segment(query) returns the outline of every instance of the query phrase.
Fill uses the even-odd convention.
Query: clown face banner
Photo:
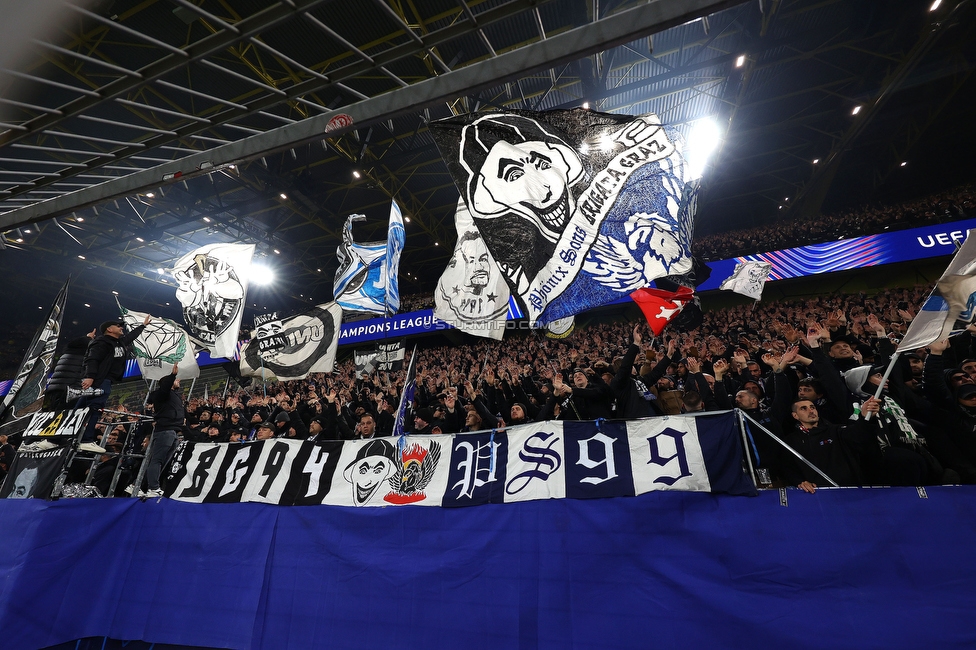
[[[327,303],[315,307],[308,312],[282,319],[273,318],[261,322],[255,332],[255,336],[241,352],[240,371],[243,376],[261,376],[262,370],[283,381],[303,379],[311,373],[333,371],[343,309],[336,303]]]
[[[238,334],[243,313],[250,263],[255,248],[253,244],[213,244],[199,248],[179,259],[174,266],[173,274],[178,284],[176,296],[182,304],[185,323],[191,337],[202,347],[209,350],[214,356],[234,359]]]
[[[343,309],[384,314],[396,314],[400,303],[398,284],[399,261],[405,242],[405,235],[401,210],[394,200],[391,205],[387,241],[358,243],[353,240],[352,227],[354,222],[365,221],[366,217],[356,213],[347,218],[343,234],[343,241],[337,249],[338,266],[334,286],[335,299]]]
[[[772,264],[768,262],[750,261],[746,261],[737,263],[731,276],[722,282],[719,288],[723,290],[729,290],[751,298],[757,301],[761,299],[762,291],[772,269]]]
[[[620,116],[575,109],[570,111],[491,113],[453,117],[430,124],[435,139],[491,258],[532,323],[544,324],[626,296],[660,277],[687,273],[692,267],[690,248],[698,183],[690,177],[682,154],[683,142],[676,129],[661,124],[656,115]]]
[[[191,379],[199,376],[199,368],[196,361],[193,347],[188,335],[178,324],[171,320],[159,317],[151,317],[150,322],[132,344],[132,349],[143,377],[148,380],[159,380],[170,374],[173,364],[179,364],[177,379]],[[147,314],[126,309],[119,304],[122,317],[129,331],[142,324]]]

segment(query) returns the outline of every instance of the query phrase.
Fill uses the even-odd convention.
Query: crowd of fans
[[[409,433],[447,433],[492,429],[547,419],[629,418],[739,408],[753,421],[751,453],[760,481],[772,485],[799,485],[808,490],[825,483],[824,473],[840,485],[888,484],[915,485],[976,481],[976,352],[971,331],[898,359],[879,400],[873,397],[895,345],[931,287],[918,287],[870,294],[833,295],[796,301],[768,302],[708,312],[697,329],[651,339],[645,323],[595,320],[564,340],[551,339],[538,332],[509,332],[503,341],[475,340],[468,344],[424,348],[418,351],[416,404],[406,424]],[[391,434],[406,372],[376,372],[360,378],[351,359],[339,363],[333,373],[313,375],[305,380],[232,390],[229,394],[189,399],[183,439],[190,441],[239,442],[276,437],[317,440],[365,438]],[[920,223],[973,216],[975,209],[970,185],[920,201],[823,217],[815,223],[794,222],[776,227],[700,238],[695,247],[705,256],[726,257],[741,249],[770,249]],[[144,446],[150,426],[136,414],[106,415],[111,424],[100,425],[99,440],[107,450],[95,479],[103,485],[116,467],[129,421],[135,433],[130,444]],[[430,295],[403,299],[403,311],[430,307]],[[790,454],[766,432],[785,441],[819,468],[819,472]],[[130,460],[123,473],[133,474],[136,467]]]
[[[726,259],[745,254],[752,254],[876,233],[883,231],[914,227],[968,218],[976,216],[976,187],[972,183],[932,195],[922,199],[884,206],[865,206],[807,219],[798,218],[787,221],[773,221],[760,227],[697,236],[692,251],[707,260]]]
[[[827,483],[825,478],[779,445],[766,432],[774,433],[840,485],[921,485],[976,482],[976,351],[970,331],[897,359],[880,400],[873,397],[889,359],[929,288],[922,287],[739,306],[705,313],[700,328],[651,339],[643,322],[594,322],[562,341],[534,332],[513,334],[504,340],[418,349],[416,404],[407,422],[408,433],[434,434],[494,429],[547,419],[634,418],[739,408],[753,421],[751,453],[760,480],[769,485],[794,485],[810,491]],[[238,442],[279,437],[307,440],[356,439],[391,434],[406,373],[402,370],[358,377],[352,360],[338,364],[333,373],[312,375],[305,380],[254,386],[188,401],[185,441]],[[123,427],[109,425],[105,446],[112,449]]]

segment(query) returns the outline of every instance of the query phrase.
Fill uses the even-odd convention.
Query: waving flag
[[[406,413],[407,409],[412,407],[416,389],[416,357],[417,347],[415,345],[412,351],[408,367],[406,378],[403,390],[401,394],[393,429],[392,436],[396,437],[405,435],[405,429]]]
[[[48,375],[60,334],[68,284],[66,280],[47,315],[34,337],[22,362],[12,385],[4,398],[0,412],[0,420],[8,417],[13,420],[25,418],[27,414],[38,410],[46,387]]]
[[[356,367],[356,379],[371,374],[375,371],[397,371],[402,369],[405,355],[404,341],[400,340],[390,343],[383,342],[377,344],[372,350],[354,350],[354,360]]]
[[[694,298],[693,290],[682,286],[675,292],[649,288],[643,288],[631,294],[631,298],[638,304],[655,336],[660,336],[667,324],[676,318],[681,312]]]
[[[681,153],[683,146],[680,134],[653,115],[630,117],[575,109],[567,111],[492,113],[453,117],[430,124],[433,135],[491,258],[532,323],[545,324],[621,298],[663,276],[687,273],[692,267],[690,247],[698,184],[692,179]]]
[[[437,318],[473,335],[499,340],[503,338],[509,306],[510,291],[503,274],[495,263],[480,234],[463,199],[459,199],[455,215],[455,224],[458,236],[453,254],[437,285],[434,314]]]
[[[186,332],[174,321],[159,317],[151,317],[150,322],[132,344],[132,349],[143,377],[149,380],[159,380],[170,374],[174,363],[179,364],[177,379],[188,379],[198,377],[200,373],[195,357],[193,346]],[[129,330],[142,325],[147,314],[126,309],[119,302],[120,313]]]
[[[399,309],[398,271],[400,258],[405,242],[405,235],[401,210],[394,200],[391,207],[387,240],[365,243],[357,243],[353,240],[352,227],[354,222],[365,221],[366,217],[361,214],[353,214],[347,218],[343,234],[343,241],[337,249],[338,265],[334,286],[335,299],[343,309],[384,314],[395,314]]]
[[[729,290],[759,301],[765,284],[772,269],[772,264],[768,262],[752,261],[744,261],[736,264],[731,276],[722,282],[719,290]]]
[[[933,342],[962,332],[974,319],[976,309],[976,238],[968,237],[956,253],[917,315],[912,321],[904,337],[898,347],[898,351],[910,351],[926,346]]]
[[[241,352],[240,373],[246,376],[260,376],[262,371],[273,374],[281,381],[302,379],[315,372],[332,372],[334,365],[343,311],[336,302],[316,306],[308,312],[287,318],[267,320],[260,324],[255,336]]]
[[[182,304],[185,323],[189,334],[201,347],[210,351],[214,356],[234,359],[238,334],[243,313],[250,263],[255,248],[253,244],[213,244],[198,248],[179,259],[174,266],[173,274],[178,284],[176,296]]]

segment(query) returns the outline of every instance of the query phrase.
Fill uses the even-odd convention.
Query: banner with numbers
[[[694,417],[675,416],[626,422],[539,422],[495,432],[426,436],[407,436],[403,446],[394,438],[314,443],[300,440],[274,439],[249,443],[182,443],[170,468],[165,490],[170,498],[194,502],[259,502],[286,505],[324,504],[350,506],[414,505],[451,507],[557,498],[581,499],[632,496],[656,490],[704,491],[746,495],[756,495],[756,488],[744,470],[741,435],[733,412]]]

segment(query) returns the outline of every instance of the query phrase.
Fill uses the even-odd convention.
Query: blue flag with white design
[[[920,311],[912,321],[897,349],[902,352],[913,350],[926,346],[933,342],[962,332],[969,325],[973,323],[976,304],[976,240],[968,237],[956,253],[932,292],[923,304]]]
[[[522,111],[482,113],[449,118],[430,124],[434,137],[491,258],[531,322],[543,325],[621,298],[663,276],[681,275],[692,270],[691,241],[698,186],[683,157],[684,142],[675,128],[662,124],[656,115],[622,116],[575,109],[543,112]]]
[[[354,223],[367,220],[364,214],[353,214],[347,218],[343,232],[343,240],[337,250],[338,265],[334,285],[335,301],[345,310],[385,314],[395,314],[399,310],[400,300],[398,285],[399,262],[405,242],[405,233],[401,210],[394,200],[391,205],[387,240],[362,243],[354,242],[352,230]]]
[[[397,436],[405,435],[405,428],[406,410],[413,404],[416,387],[416,344],[411,354],[404,386],[398,408],[392,435]]]

